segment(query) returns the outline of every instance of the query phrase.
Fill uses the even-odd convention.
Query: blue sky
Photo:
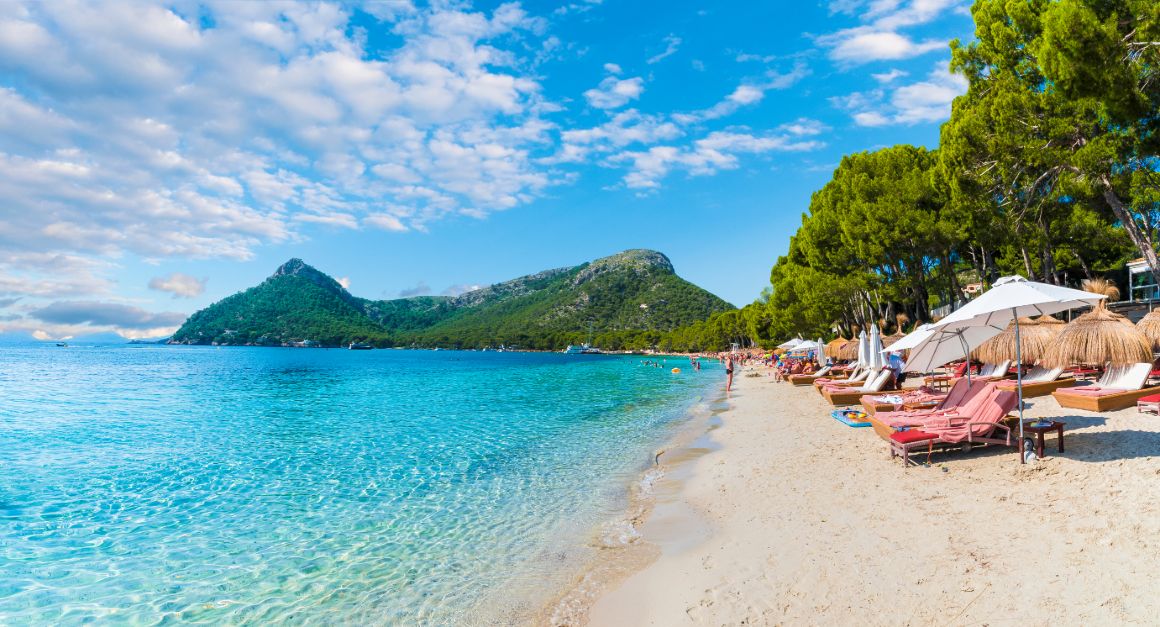
[[[52,338],[111,331],[133,338],[166,334],[196,309],[259,282],[289,257],[301,257],[367,298],[453,293],[552,267],[573,265],[628,248],[652,248],[670,255],[679,274],[740,306],[753,300],[768,282],[769,269],[786,247],[812,192],[824,184],[843,154],[899,143],[936,146],[939,125],[966,84],[945,72],[951,38],[969,39],[973,30],[966,2],[951,0],[834,0],[827,2],[645,2],[621,0],[511,3],[198,3],[61,2],[0,4],[0,272],[0,331]]]

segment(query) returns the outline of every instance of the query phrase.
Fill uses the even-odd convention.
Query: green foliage
[[[282,344],[310,339],[331,347],[354,341],[368,341],[377,345],[430,346],[449,348],[483,348],[504,345],[530,349],[554,350],[593,339],[595,344],[608,350],[652,348],[670,331],[734,308],[724,301],[676,276],[667,257],[651,251],[629,251],[587,264],[539,273],[455,297],[422,297],[373,302],[352,296],[332,279],[298,260],[291,260],[259,286],[227,298],[193,315],[174,337],[175,341],[193,343],[246,344]]]

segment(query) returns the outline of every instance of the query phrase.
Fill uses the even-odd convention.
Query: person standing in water
[[[726,390],[727,392],[731,391],[734,369],[734,357],[732,353],[728,353],[725,358],[725,366],[727,377],[727,381]]]

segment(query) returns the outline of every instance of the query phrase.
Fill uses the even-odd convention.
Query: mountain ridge
[[[371,300],[354,296],[333,278],[296,257],[289,260],[258,285],[225,298],[193,314],[173,336],[173,343],[232,345],[307,345],[337,346],[352,342],[367,342],[380,346],[426,346],[476,348],[505,344],[540,349],[556,349],[585,340],[591,328],[606,345],[643,347],[660,333],[707,318],[713,313],[735,309],[732,305],[677,276],[669,258],[660,252],[643,249],[633,249],[574,266],[545,270],[453,296],[422,296],[385,300]]]

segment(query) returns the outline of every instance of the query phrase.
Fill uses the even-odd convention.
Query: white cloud
[[[905,3],[900,0],[836,0],[828,4],[831,14],[859,15],[864,25],[845,29],[817,37],[816,41],[822,46],[829,49],[829,58],[845,65],[857,65],[875,61],[908,59],[939,50],[946,50],[947,41],[933,39],[917,40],[899,30],[929,23],[962,4],[965,0],[911,0]]]
[[[859,64],[881,60],[895,60],[911,58],[932,51],[946,48],[946,42],[939,40],[929,40],[917,42],[906,36],[895,32],[860,29],[850,29],[819,39],[820,42],[831,47],[830,58],[836,61],[854,64]]]
[[[907,76],[908,72],[895,68],[888,72],[882,73],[875,73],[871,75],[876,81],[882,84],[888,84],[893,82],[897,79]]]
[[[792,122],[780,125],[777,129],[795,136],[810,136],[817,135],[829,130],[827,126],[817,120],[802,117]]]
[[[949,117],[952,100],[966,91],[967,83],[963,77],[949,73],[946,62],[937,63],[925,80],[895,87],[891,92],[881,89],[865,92],[856,92],[844,97],[832,98],[831,102],[836,107],[850,112],[856,124],[860,126],[875,127],[900,124],[909,125],[924,123],[941,122]]]
[[[153,290],[168,292],[172,294],[174,298],[192,298],[200,295],[204,292],[207,281],[205,278],[200,279],[180,272],[174,272],[164,277],[153,277],[148,283],[148,287]]]
[[[351,282],[349,277],[341,277],[335,280],[340,285],[345,289],[349,290]]]
[[[629,172],[622,178],[626,188],[647,191],[659,188],[663,179],[674,169],[682,170],[693,176],[702,176],[739,167],[739,154],[759,154],[777,151],[784,152],[808,151],[820,148],[825,144],[817,141],[803,141],[787,135],[764,135],[760,136],[738,131],[715,131],[694,142],[691,147],[663,146],[654,146],[644,151],[626,151],[610,157],[610,163],[629,163]]]
[[[622,68],[618,64],[612,63],[606,63],[603,67],[606,72],[610,74],[618,75],[622,73]]]
[[[647,61],[648,64],[655,64],[677,52],[682,41],[682,39],[672,34],[670,34],[663,39],[666,45],[665,50],[651,57]]]
[[[608,76],[601,81],[598,87],[590,89],[584,92],[584,96],[591,106],[603,109],[616,109],[626,104],[631,100],[638,99],[644,90],[644,83],[643,78],[637,77],[620,79],[615,76]]]
[[[459,296],[465,293],[480,289],[484,286],[476,284],[458,284],[450,286],[441,292],[441,295],[454,297]]]
[[[367,52],[344,4],[224,3],[179,13],[160,5],[132,5],[85,1],[72,3],[26,3],[0,17],[0,68],[16,87],[0,87],[0,195],[10,200],[0,227],[0,263],[8,267],[5,288],[39,293],[72,289],[60,284],[49,288],[38,268],[20,261],[30,253],[115,258],[131,253],[143,258],[250,258],[263,243],[293,241],[315,227],[414,229],[451,212],[481,215],[531,201],[548,183],[530,156],[548,142],[539,83],[501,43],[513,39],[542,37],[545,22],[508,3],[487,14],[442,5],[418,11],[407,2],[379,3],[368,7],[400,41],[393,50]]]
[[[716,119],[730,115],[743,107],[760,102],[764,97],[766,91],[786,89],[792,86],[810,74],[809,67],[798,61],[790,72],[780,73],[772,70],[765,73],[762,80],[741,84],[721,101],[709,108],[691,113],[674,115],[674,119],[683,123],[691,123],[699,121]]]

